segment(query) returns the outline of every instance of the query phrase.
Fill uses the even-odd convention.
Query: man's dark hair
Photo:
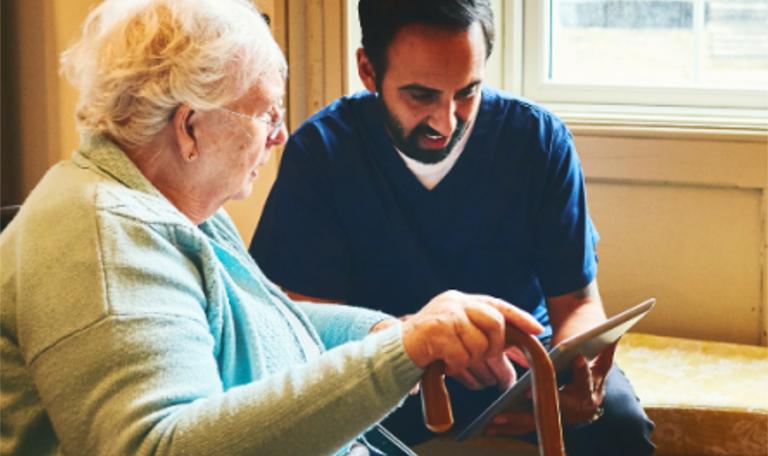
[[[362,47],[375,72],[377,85],[379,85],[387,68],[387,50],[399,30],[405,26],[413,24],[420,24],[460,31],[469,28],[474,22],[479,22],[484,33],[486,48],[486,59],[491,53],[495,36],[493,14],[489,0],[359,0],[358,11],[362,34]]]

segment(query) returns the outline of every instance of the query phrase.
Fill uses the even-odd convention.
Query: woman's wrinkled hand
[[[449,375],[459,375],[471,368],[485,367],[489,383],[495,369],[503,375],[508,375],[504,354],[506,325],[510,324],[530,334],[539,334],[544,328],[528,313],[500,299],[484,295],[467,294],[456,291],[447,291],[434,298],[418,312],[403,322],[403,341],[406,352],[416,365],[423,368],[438,360],[445,362],[445,372]],[[505,377],[504,382],[515,381]]]

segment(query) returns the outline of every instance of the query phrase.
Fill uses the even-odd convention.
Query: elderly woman
[[[502,355],[504,324],[514,324],[531,333],[541,330],[537,323],[510,305],[489,297],[450,292],[436,297],[404,324],[381,313],[350,307],[292,302],[258,271],[221,204],[229,199],[246,197],[271,148],[286,141],[282,103],[286,64],[261,15],[246,0],[109,0],[91,11],[80,40],[62,56],[65,73],[82,93],[76,115],[83,142],[71,159],[52,167],[0,238],[2,258],[2,454],[61,454],[137,455],[146,454],[289,455],[367,453],[362,434],[393,410],[419,379],[424,366],[441,359],[451,373]]]

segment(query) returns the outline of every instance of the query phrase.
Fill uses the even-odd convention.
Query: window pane
[[[748,89],[766,89],[768,85],[768,0],[613,0],[550,0],[551,53],[548,75],[552,82],[574,84],[709,87]]]

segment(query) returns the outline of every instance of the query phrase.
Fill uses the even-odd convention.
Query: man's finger
[[[586,359],[582,354],[572,361],[572,375],[570,381],[564,388],[581,397],[590,397],[592,392],[592,382],[590,368]]]
[[[591,369],[594,374],[599,377],[605,377],[613,364],[613,361],[616,348],[618,344],[618,340],[606,347],[593,361]]]
[[[605,393],[605,381],[609,371],[613,364],[613,360],[615,351],[618,341],[610,345],[593,360],[591,368],[592,376],[594,383],[593,393],[598,404],[602,403]]]

